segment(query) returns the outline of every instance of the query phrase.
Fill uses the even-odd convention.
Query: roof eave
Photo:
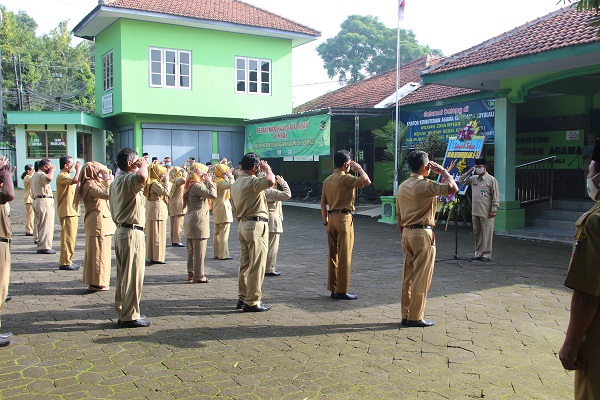
[[[229,32],[261,36],[285,39],[292,41],[292,47],[296,47],[315,40],[321,35],[316,35],[240,24],[221,21],[210,20],[145,11],[135,10],[98,5],[85,17],[77,24],[73,30],[75,36],[87,39],[95,38],[101,32],[120,18],[127,19],[158,23],[164,23],[174,25]]]

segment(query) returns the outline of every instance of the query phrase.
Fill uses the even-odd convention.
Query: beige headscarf
[[[214,168],[213,182],[214,182],[217,187],[220,183],[224,182],[224,175],[226,175],[230,168],[228,165],[219,163]],[[229,190],[225,190],[224,195],[224,199],[229,201],[230,197],[230,192]]]
[[[155,182],[161,182],[161,176],[167,172],[167,168],[159,164],[150,164],[148,167],[148,178],[146,184],[144,188],[144,194],[146,198],[149,198],[151,185]]]
[[[199,176],[196,172],[197,169],[204,173],[208,173],[208,167],[201,163],[193,163],[191,166],[191,170],[187,177],[186,182],[184,188],[184,197],[183,195],[184,202],[184,206],[187,205],[188,193],[191,186],[196,183],[200,183],[203,185],[202,181]]]
[[[108,170],[103,164],[96,162],[86,162],[80,172],[79,178],[79,182],[76,191],[74,201],[75,205],[79,204],[85,197],[90,187],[99,181],[99,177],[100,173],[108,174]]]
[[[185,179],[187,177],[187,173],[186,172],[183,168],[175,166],[171,170],[169,174],[169,179],[172,184],[170,192],[170,197],[174,197],[173,196],[177,187],[174,182],[178,179],[183,178]]]

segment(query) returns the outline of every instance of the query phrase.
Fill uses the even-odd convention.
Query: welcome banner
[[[245,152],[256,152],[261,157],[267,158],[330,155],[330,140],[331,114],[303,117],[246,126],[245,131]]]

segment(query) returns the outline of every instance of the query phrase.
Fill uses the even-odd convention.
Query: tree
[[[351,15],[342,23],[340,32],[334,37],[328,39],[317,47],[317,52],[323,60],[325,68],[330,78],[338,77],[338,81],[342,84],[349,82],[356,82],[370,76],[392,69],[396,67],[396,58],[397,30],[393,28],[388,28],[375,17],[371,16]],[[400,63],[402,64],[428,54],[442,55],[441,50],[433,50],[428,46],[419,45],[413,32],[401,29],[401,56]]]

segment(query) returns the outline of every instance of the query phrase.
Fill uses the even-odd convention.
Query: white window
[[[163,87],[170,88],[191,89],[191,51],[183,50],[154,48],[150,46],[149,51],[149,85],[152,87]]]
[[[113,89],[114,85],[113,76],[114,78],[113,69],[113,54],[112,50],[102,56],[102,71],[103,91],[105,92]]]
[[[235,93],[241,93],[256,94],[271,95],[271,60],[245,57],[235,57]]]

